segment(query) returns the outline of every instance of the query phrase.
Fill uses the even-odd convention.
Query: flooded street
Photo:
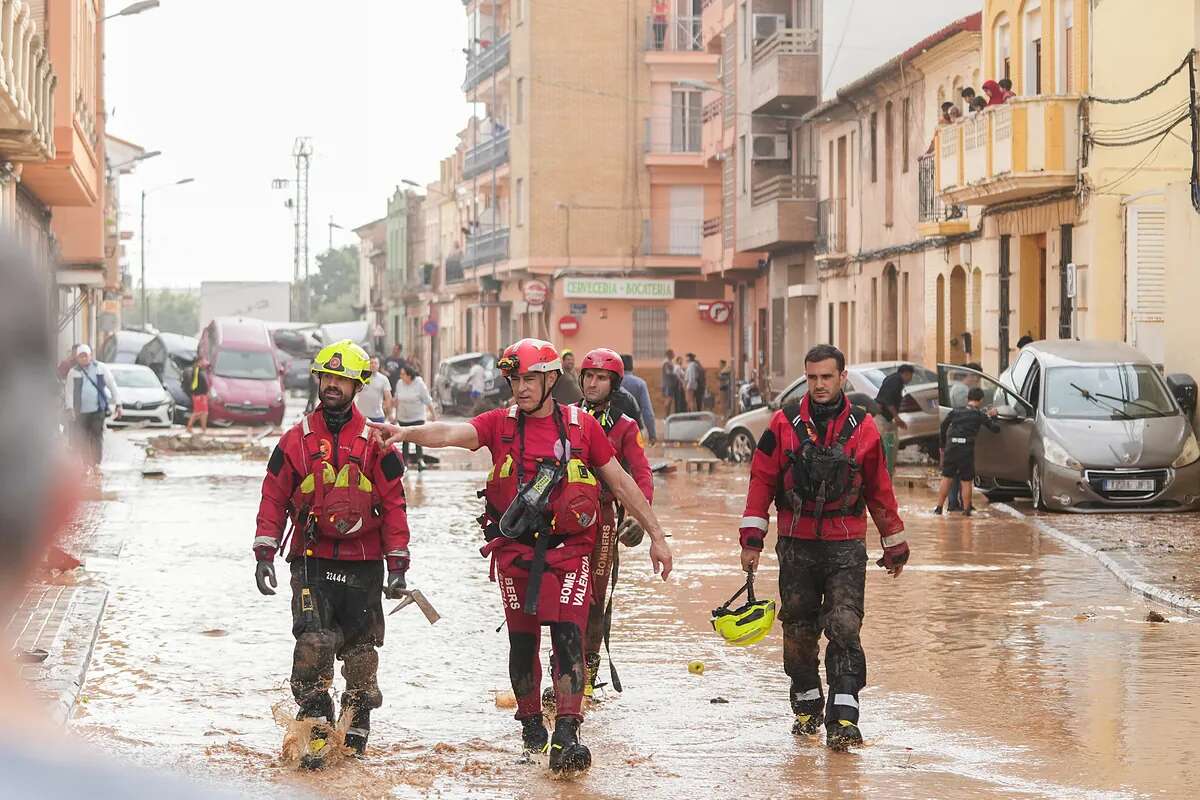
[[[970,520],[929,515],[933,496],[915,489],[899,497],[915,555],[896,582],[872,564],[880,545],[872,528],[864,639],[869,664],[861,724],[869,745],[853,755],[829,753],[821,740],[793,738],[778,624],[765,642],[744,650],[724,646],[708,625],[709,613],[739,585],[736,532],[746,485],[746,470],[722,465],[714,475],[671,474],[656,480],[656,508],[672,538],[676,570],[665,586],[651,577],[646,547],[623,551],[612,648],[626,691],[591,709],[582,731],[596,762],[589,774],[573,783],[550,780],[546,767],[519,763],[519,725],[493,701],[495,690],[508,690],[506,636],[495,631],[503,617],[478,548],[480,461],[451,456],[439,468],[406,477],[413,556],[409,585],[424,590],[444,618],[432,628],[414,608],[390,617],[379,671],[385,706],[374,714],[369,759],[314,776],[297,774],[276,763],[284,732],[272,720],[272,706],[294,710],[287,684],[293,645],[286,593],[262,598],[254,587],[251,545],[264,463],[231,455],[160,458],[166,477],[146,480],[133,433],[115,435],[104,487],[118,498],[108,504],[105,532],[87,564],[113,591],[73,731],[112,754],[245,788],[252,796],[277,796],[283,783],[329,797],[690,797],[710,795],[717,784],[727,796],[888,797],[1183,797],[1200,778],[1200,688],[1186,676],[1200,675],[1200,626],[1162,608],[1172,624],[1145,623],[1150,605],[1129,593],[1097,563],[1036,534],[1030,525],[994,510]],[[774,554],[764,558],[759,595],[776,596]],[[707,666],[703,675],[688,674],[688,661],[699,659]]]

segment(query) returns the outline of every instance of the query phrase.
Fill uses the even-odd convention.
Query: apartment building
[[[1186,68],[1144,96],[1140,96],[1178,68],[1195,42],[1198,9],[1194,0],[1166,0],[1150,4],[1128,0],[1100,3],[1075,0],[986,0],[982,13],[981,79],[1009,77],[1018,96],[938,131],[936,143],[937,191],[942,204],[967,204],[972,220],[981,219],[981,238],[970,247],[972,267],[982,270],[982,363],[993,372],[1009,366],[1019,337],[1127,340],[1168,368],[1170,340],[1166,296],[1168,185],[1188,181],[1194,157],[1186,120],[1191,102]]]
[[[836,92],[835,96],[807,115],[804,122],[815,127],[821,165],[817,181],[819,194],[816,257],[820,307],[818,313],[820,337],[839,346],[852,361],[900,360],[931,363],[950,354],[960,362],[974,350],[968,315],[969,268],[960,263],[964,245],[969,251],[968,222],[963,208],[923,209],[920,183],[942,102],[972,77],[980,47],[981,14],[975,14],[951,23]]]
[[[822,4],[817,0],[711,0],[703,6],[702,29],[706,50],[720,59],[718,80],[703,93],[703,152],[708,163],[721,171],[721,204],[704,221],[703,272],[729,286],[732,293],[732,360],[736,377],[780,389],[802,369],[803,353],[818,340],[816,271],[813,246],[817,236],[817,152],[813,126],[802,119],[820,100]]]
[[[700,0],[642,1],[597,9],[595,5],[514,0],[473,0],[464,5],[470,22],[464,94],[477,110],[464,136],[461,178],[463,280],[479,289],[473,303],[458,303],[453,327],[462,349],[494,351],[521,336],[540,336],[581,351],[603,344],[634,355],[644,366],[659,361],[665,348],[694,351],[709,365],[729,356],[730,336],[726,315],[708,310],[727,301],[727,286],[704,275],[701,257],[704,220],[720,214],[722,170],[703,155],[701,137],[703,87],[716,81],[720,57],[703,49]]]

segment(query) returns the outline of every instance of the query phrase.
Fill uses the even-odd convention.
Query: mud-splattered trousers
[[[867,559],[865,544],[861,539],[834,541],[781,537],[775,546],[779,560],[780,617],[784,639],[784,668],[791,680],[790,700],[794,713],[816,713],[822,710],[821,682],[819,672],[819,639],[823,631],[828,641],[825,654],[826,675],[829,691],[824,712],[827,720],[858,721],[858,693],[866,683],[866,661],[860,638],[864,609],[865,572]]]
[[[341,660],[346,689],[341,698],[341,707],[355,709],[354,727],[369,726],[369,711],[383,705],[377,678],[379,659],[376,648],[383,645],[385,625],[382,603],[383,561],[346,561],[309,557],[291,561],[291,576],[293,632],[296,639],[291,677],[291,687],[303,717],[326,717],[333,721],[333,704],[330,692],[334,676],[334,658]],[[310,592],[312,609],[307,609],[302,593],[306,584]],[[304,577],[306,560],[308,580]]]

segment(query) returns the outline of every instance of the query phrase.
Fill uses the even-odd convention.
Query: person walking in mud
[[[579,381],[583,399],[578,405],[597,420],[607,436],[623,469],[631,475],[649,505],[653,499],[653,477],[644,450],[644,440],[637,421],[619,400],[625,373],[623,358],[612,349],[598,348],[587,353],[581,364]],[[586,632],[585,657],[587,676],[584,693],[588,698],[593,697],[599,668],[601,644],[607,641],[612,618],[613,599],[608,591],[611,577],[614,592],[619,569],[618,541],[630,547],[640,544],[644,536],[643,528],[633,516],[627,515],[607,486],[600,486],[600,522],[591,559],[591,578],[592,596]],[[610,655],[610,672],[613,688],[620,692],[620,684]]]
[[[346,689],[341,698],[341,714],[350,718],[344,744],[360,756],[366,752],[372,710],[380,707],[383,699],[377,682],[378,648],[383,645],[385,627],[381,596],[399,600],[406,590],[409,534],[402,478],[405,469],[398,450],[378,444],[353,399],[372,379],[369,356],[356,343],[346,339],[327,346],[318,353],[310,370],[320,383],[320,406],[283,435],[269,459],[252,549],[257,560],[255,579],[260,593],[273,596],[277,584],[273,557],[285,547],[284,527],[291,520],[291,532],[285,555],[290,567],[291,605],[295,643],[290,685],[299,708],[297,719],[315,721],[300,765],[308,770],[326,767],[334,748],[334,706],[331,694],[335,657],[341,660]]]
[[[526,338],[508,347],[497,364],[512,389],[514,405],[485,412],[466,423],[436,422],[417,427],[373,425],[385,434],[388,448],[407,440],[429,447],[489,448],[493,464],[484,492],[485,512],[481,519],[486,543],[480,553],[491,560],[492,576],[498,580],[509,636],[509,670],[526,752],[549,751],[550,770],[562,773],[578,772],[591,766],[591,752],[578,738],[585,681],[584,642],[591,595],[591,561],[600,514],[600,480],[651,537],[650,558],[654,570],[666,580],[672,568],[672,556],[661,527],[636,482],[619,466],[607,435],[595,418],[575,406],[563,406],[552,399],[555,383],[562,378],[562,361],[550,342]],[[542,626],[548,627],[554,651],[552,667],[557,716],[552,739],[543,724],[539,652]]]
[[[794,715],[793,734],[814,735],[825,725],[827,746],[842,751],[864,742],[859,727],[859,693],[866,681],[866,660],[860,638],[864,604],[866,561],[866,511],[870,513],[881,536],[884,556],[876,563],[898,578],[910,556],[879,433],[872,419],[863,408],[851,405],[843,392],[846,376],[844,354],[834,346],[818,345],[806,354],[807,395],[775,412],[754,453],[746,505],[740,528],[741,565],[748,574],[756,571],[768,529],[769,507],[774,502],[777,512],[780,608],[784,639],[784,669],[790,680],[790,703]],[[822,630],[828,640],[825,657],[828,698],[824,698],[819,675],[819,641]]]
[[[933,511],[934,515],[940,515],[953,486],[957,483],[961,488],[961,509],[966,517],[973,514],[972,492],[975,475],[975,441],[982,426],[993,432],[999,432],[999,426],[995,419],[998,412],[994,407],[985,411],[981,408],[984,397],[984,390],[977,385],[969,388],[966,395],[966,406],[958,408],[953,408],[941,424],[940,437],[942,460],[942,477],[937,504]]]

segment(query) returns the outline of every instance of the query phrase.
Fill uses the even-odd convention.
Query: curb
[[[1200,617],[1200,602],[1190,597],[1155,586],[1139,579],[1129,570],[1118,563],[1111,556],[1074,536],[1060,531],[1044,519],[1032,517],[1012,507],[1006,503],[992,503],[990,507],[1022,520],[1035,527],[1038,531],[1055,539],[1072,549],[1094,558],[1116,577],[1122,584],[1135,593],[1146,598],[1183,611],[1190,615]]]

